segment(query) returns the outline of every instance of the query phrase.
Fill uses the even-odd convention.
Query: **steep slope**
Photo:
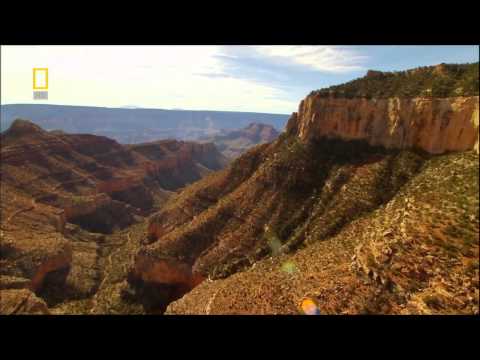
[[[289,120],[286,133],[273,143],[257,146],[233,162],[229,168],[197,182],[170,200],[160,212],[150,218],[148,239],[137,255],[129,277],[130,285],[141,299],[154,292],[150,306],[161,312],[170,302],[201,283],[197,288],[169,307],[168,313],[298,313],[296,301],[312,295],[324,302],[321,311],[329,313],[349,312],[353,313],[370,312],[392,313],[409,312],[473,312],[478,303],[478,260],[478,171],[478,96],[450,99],[337,99],[309,95]],[[436,296],[437,287],[428,281],[450,283],[444,290],[441,305],[423,311],[413,300],[422,294]],[[441,217],[445,223],[436,235],[443,241],[437,245],[430,243],[427,235]],[[388,260],[398,250],[398,266],[390,270]],[[458,293],[468,299],[461,304],[455,304],[451,297]],[[413,209],[403,200],[405,196],[419,204]],[[417,264],[424,256],[433,256],[433,262]],[[406,213],[411,214],[410,223],[400,222]],[[451,150],[463,151],[458,154],[437,156]],[[444,252],[441,247],[457,247],[458,251]],[[458,187],[448,188],[454,180],[463,182]],[[391,237],[398,248],[389,250],[390,236]],[[165,287],[171,288],[170,295],[160,296]],[[419,129],[429,129],[432,136],[428,138]],[[365,124],[372,123],[373,131],[364,131]],[[430,208],[422,207],[419,198],[430,204]],[[445,270],[453,266],[453,273],[445,276]],[[350,301],[346,292],[350,292],[357,297]],[[439,213],[435,218],[428,216],[429,212]],[[391,104],[401,105],[391,110]],[[312,285],[304,284],[310,278]],[[252,266],[257,270],[247,271]]]
[[[233,159],[239,156],[252,147],[259,144],[272,142],[281,134],[272,126],[266,124],[256,123],[251,123],[245,128],[237,130],[224,130],[219,134],[212,136],[203,138],[198,141],[203,142],[213,142],[219,151],[228,158]]]
[[[264,259],[250,267],[225,279],[204,282],[185,296],[168,307],[167,314],[300,314],[302,299],[314,299],[321,314],[478,314],[479,298],[479,275],[478,154],[468,153],[444,155],[426,161],[417,175],[405,184],[392,200],[350,222],[335,235],[325,237],[322,227],[324,220],[312,212],[307,238],[309,245],[292,254],[281,254]],[[347,182],[346,191],[351,186]]]
[[[185,142],[167,141],[144,145],[149,151],[123,146],[108,138],[91,135],[77,135],[47,132],[29,121],[16,120],[8,130],[1,135],[1,212],[0,275],[13,277],[21,280],[13,282],[31,290],[46,299],[49,305],[60,301],[62,297],[88,297],[95,292],[102,277],[102,259],[111,239],[102,234],[111,234],[143,220],[144,216],[160,208],[173,191],[223,166],[225,160],[212,144],[197,144]],[[13,285],[9,283],[3,287],[9,290]]]
[[[340,141],[328,140],[306,146],[295,138],[283,137],[275,143],[255,148],[234,162],[230,168],[198,182],[168,202],[161,212],[150,219],[149,231],[151,244],[146,246],[139,252],[131,277],[131,283],[141,288],[174,283],[187,287],[203,278],[223,278],[248,267],[266,256],[285,252],[294,251],[305,244],[311,225],[311,218],[316,214],[320,236],[326,238],[335,234],[347,223],[385,203],[403,183],[416,173],[424,160],[423,156],[413,153],[390,153],[380,148],[372,148],[362,143],[344,143]],[[177,274],[172,281],[170,274]]]

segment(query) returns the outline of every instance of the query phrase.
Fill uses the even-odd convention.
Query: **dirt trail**
[[[206,315],[210,315],[211,311],[211,307],[218,294],[222,289],[223,291],[223,287],[219,287],[214,293],[209,300],[205,308],[205,313]]]
[[[36,199],[34,198],[31,199],[31,204],[29,207],[25,208],[19,209],[14,212],[8,217],[6,221],[6,225],[10,224],[15,217],[24,212],[26,212],[34,210],[36,207]]]
[[[6,225],[10,224],[15,217],[20,214],[25,212],[32,211],[37,208],[37,202],[36,204],[37,199],[34,197],[32,198],[31,199],[31,205],[25,208],[18,209],[9,216],[6,221]],[[13,201],[14,204],[17,199],[17,195],[15,194],[12,203]],[[52,187],[50,191],[54,192],[55,188]],[[10,229],[4,229],[7,230],[12,230]]]

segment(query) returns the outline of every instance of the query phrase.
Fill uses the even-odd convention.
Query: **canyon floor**
[[[50,308],[51,314],[146,314],[142,304],[133,302],[128,300],[128,291],[127,276],[129,268],[133,265],[133,258],[138,250],[142,239],[146,236],[146,222],[140,222],[113,234],[105,237],[105,241],[99,246],[97,263],[99,268],[98,286],[93,295],[89,298],[76,300],[61,300]]]

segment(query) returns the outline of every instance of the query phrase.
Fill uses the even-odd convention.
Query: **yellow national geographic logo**
[[[48,68],[33,68],[33,90],[48,90]]]
[[[48,100],[48,68],[33,68],[33,100]]]

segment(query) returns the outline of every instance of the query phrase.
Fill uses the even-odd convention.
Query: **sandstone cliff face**
[[[462,151],[474,149],[478,152],[479,144],[479,97],[429,98],[350,99],[344,98],[327,98],[312,94],[301,102],[298,113],[294,113],[287,124],[287,132],[295,134],[304,141],[322,137],[329,137],[347,140],[365,140],[371,145],[381,145],[387,148],[419,148],[433,154],[438,154],[450,151]]]

